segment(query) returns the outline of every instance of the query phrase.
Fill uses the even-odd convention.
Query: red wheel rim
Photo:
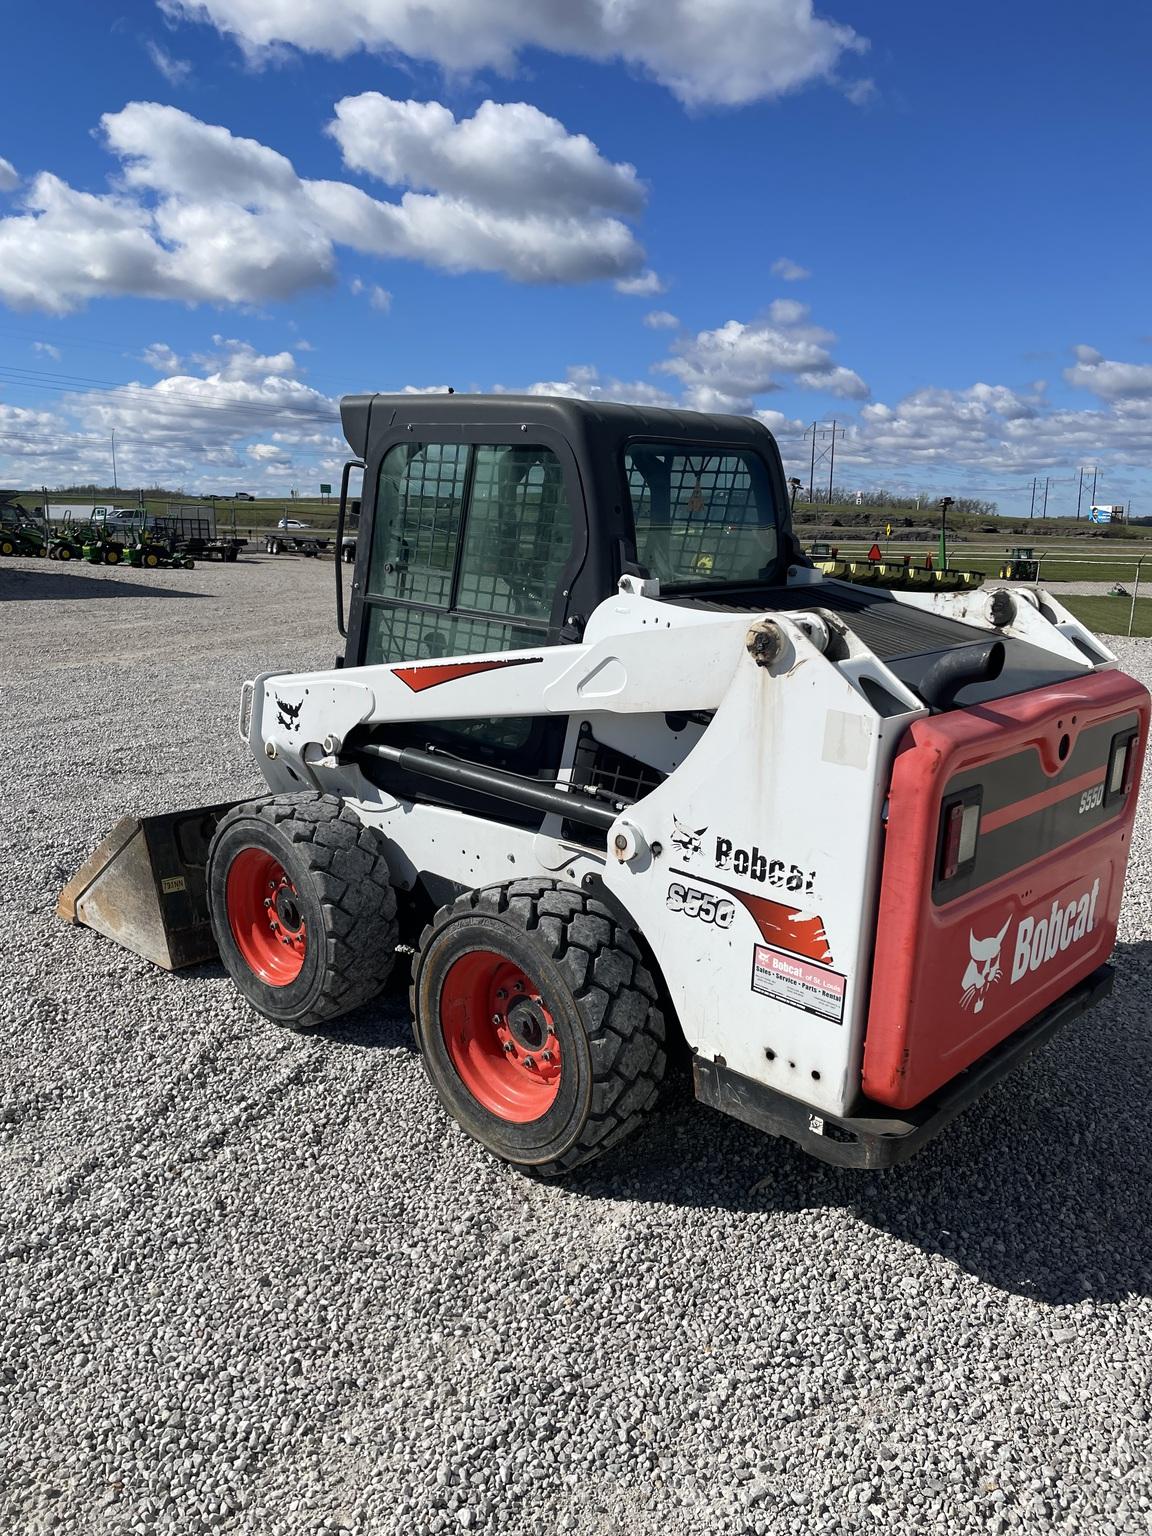
[[[447,971],[440,992],[440,1023],[445,1046],[455,1070],[470,1094],[488,1111],[513,1124],[538,1120],[555,1103],[561,1079],[561,1052],[553,1018],[535,983],[516,963],[495,951],[475,950],[457,959]]]
[[[254,973],[270,986],[285,986],[295,980],[302,970],[307,950],[307,936],[298,894],[282,865],[271,854],[253,846],[238,853],[227,871],[225,898],[228,922],[238,950]]]

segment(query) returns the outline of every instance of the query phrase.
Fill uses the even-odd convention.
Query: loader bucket
[[[59,894],[56,914],[72,923],[87,926],[162,967],[173,970],[214,958],[218,954],[209,923],[205,875],[209,843],[219,819],[235,802],[139,818],[123,817]]]

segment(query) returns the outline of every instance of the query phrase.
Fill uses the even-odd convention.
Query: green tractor
[[[82,558],[84,540],[68,523],[61,528],[53,529],[50,534],[47,555],[50,560],[70,561]]]
[[[126,547],[122,529],[113,529],[108,526],[108,514],[106,508],[94,509],[90,520],[85,524],[76,525],[75,534],[80,540],[80,557],[88,563],[96,565],[102,564],[117,565],[124,562],[126,555]]]
[[[41,557],[47,552],[48,539],[44,530],[22,504],[15,500],[15,492],[0,492],[0,556]]]
[[[163,533],[151,530],[144,524],[133,531],[132,540],[127,549],[127,560],[132,567],[151,569],[162,567],[177,569],[193,569],[194,561],[179,550],[175,549]]]
[[[0,556],[42,557],[46,552],[47,544],[40,530],[31,525],[13,523],[5,521],[0,527]]]

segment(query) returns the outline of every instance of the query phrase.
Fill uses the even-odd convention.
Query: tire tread
[[[318,792],[270,796],[233,807],[219,822],[217,837],[235,823],[256,818],[284,836],[302,855],[312,877],[325,921],[323,983],[308,1012],[291,1020],[276,1020],[287,1028],[304,1031],[368,1002],[382,990],[393,967],[398,936],[397,903],[381,837],[365,825],[341,800]]]
[[[564,1174],[608,1150],[636,1130],[657,1104],[667,1065],[667,1029],[657,992],[632,932],[598,898],[548,879],[515,881],[468,891],[440,910],[421,934],[418,949],[422,952],[434,936],[461,916],[486,915],[508,920],[535,939],[566,976],[588,1033],[593,1076],[591,1109],[579,1138],[560,1156],[531,1170],[546,1177]],[[417,1007],[416,962],[410,996],[413,1013]]]

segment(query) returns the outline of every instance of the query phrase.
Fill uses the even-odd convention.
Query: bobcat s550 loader
[[[612,1147],[654,1106],[672,1044],[688,1046],[698,1098],[836,1164],[876,1168],[905,1158],[966,1104],[1106,993],[1149,715],[1149,696],[1071,614],[1044,591],[876,591],[825,578],[804,558],[793,535],[780,456],[769,431],[750,419],[540,398],[374,395],[343,400],[346,437],[363,469],[363,503],[346,632],[341,562],[335,562],[338,614],[348,651],[334,670],[261,676],[243,687],[239,727],[270,790],[266,798],[122,824],[65,891],[60,910],[171,966],[218,951],[234,982],[258,1010],[282,1026],[309,1027],[376,996],[394,963],[402,922],[411,938],[413,1024],[426,1068],[446,1109],[480,1142],[510,1163],[556,1175]]]

